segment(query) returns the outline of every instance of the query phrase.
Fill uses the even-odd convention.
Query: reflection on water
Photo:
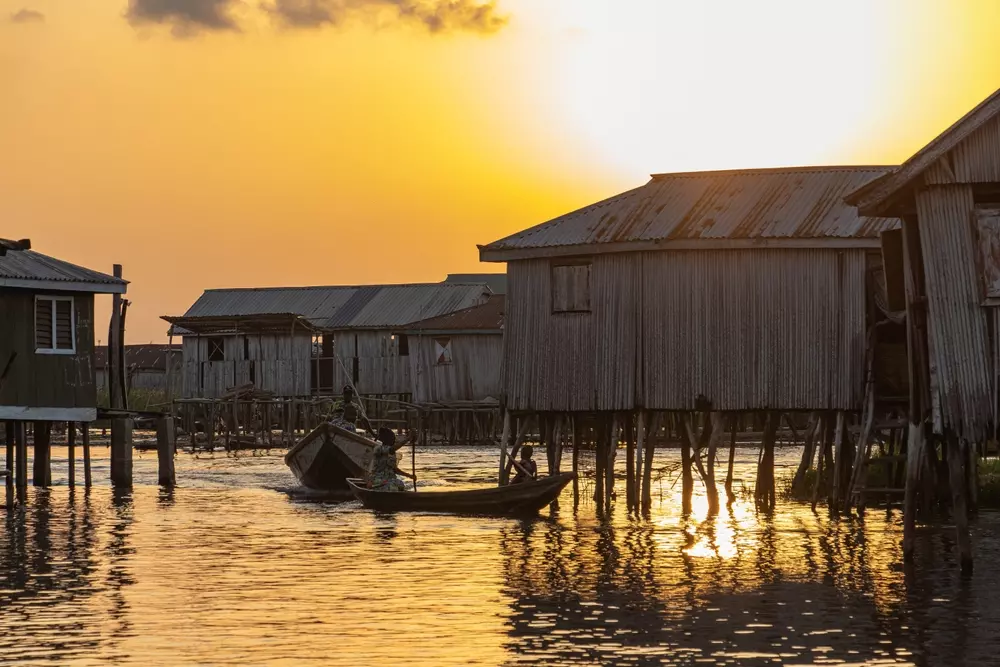
[[[771,516],[757,515],[751,503],[740,501],[708,520],[703,497],[696,498],[694,515],[682,517],[672,479],[661,480],[655,489],[652,521],[629,518],[621,502],[610,517],[598,518],[588,492],[575,512],[569,491],[558,511],[534,521],[423,515],[374,515],[355,504],[304,503],[294,492],[294,482],[278,455],[178,457],[179,488],[167,492],[155,486],[155,455],[136,458],[136,490],[118,495],[107,487],[107,460],[98,448],[93,489],[30,491],[28,505],[0,513],[0,661],[63,664],[405,664],[409,665],[708,664],[998,664],[1000,608],[995,560],[1000,547],[1000,515],[983,514],[974,525],[977,571],[970,582],[958,577],[949,526],[923,527],[915,567],[902,567],[899,514],[871,511],[864,521],[833,518],[800,505],[786,504]],[[495,451],[441,448],[418,453],[422,486],[453,489],[487,482],[495,470]],[[757,454],[749,450],[737,452],[736,474],[750,487]],[[784,450],[778,464],[792,465],[798,453]],[[661,452],[659,466],[674,464],[674,452]],[[57,485],[66,477],[58,462],[53,474]]]

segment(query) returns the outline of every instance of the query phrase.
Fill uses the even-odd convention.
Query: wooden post
[[[968,477],[966,473],[968,458],[965,450],[968,446],[967,442],[952,434],[947,439],[945,444],[948,464],[950,487],[952,497],[953,517],[956,529],[956,540],[959,552],[961,571],[966,574],[971,574],[973,567],[973,563],[968,525],[967,489]]]
[[[840,506],[840,499],[844,469],[845,412],[839,410],[836,414],[836,421],[834,441],[835,458],[834,459],[834,472],[830,497],[831,505],[830,503],[831,510],[836,511]]]
[[[575,416],[571,416],[572,442],[572,471],[574,475],[573,480],[573,487],[574,509],[579,505],[579,484],[578,482],[579,468],[578,464],[579,460],[579,449],[581,437],[581,426],[580,419]]]
[[[777,428],[780,416],[778,413],[772,411],[767,413],[762,440],[762,452],[759,460],[755,496],[758,509],[773,510],[776,503],[774,472],[774,449]]]
[[[84,466],[85,488],[89,489],[92,485],[91,464],[90,435],[90,424],[87,422],[82,422],[82,439]]]
[[[114,293],[112,300],[112,309],[109,329],[108,352],[108,383],[110,408],[115,409],[123,409],[123,388],[120,383],[123,361],[120,356],[121,348],[121,318],[122,298],[120,294]],[[122,265],[116,264],[113,267],[113,275],[117,278],[123,278]]]
[[[804,436],[804,445],[802,455],[792,483],[792,494],[797,497],[805,496],[806,476],[812,465],[815,453],[815,444],[818,419],[818,413],[812,412],[809,417],[809,421]]]
[[[724,415],[720,412],[716,411],[711,413],[711,434],[709,438],[705,481],[708,504],[708,515],[716,515],[719,510],[719,499],[715,479],[715,464],[718,442],[724,431]]]
[[[607,461],[607,450],[608,446],[607,442],[610,438],[610,418],[604,415],[598,416],[597,440],[595,450],[595,481],[594,500],[599,510],[603,512],[604,502],[604,493],[605,475],[604,471]]]
[[[527,435],[527,431],[530,425],[530,416],[518,417],[518,429],[514,445],[509,454],[506,465],[502,475],[501,486],[506,486],[510,480],[510,474],[513,468],[514,462]]]
[[[651,510],[651,495],[652,469],[655,452],[655,434],[657,433],[661,418],[660,414],[654,413],[653,417],[649,426],[649,436],[645,437],[644,453],[641,488],[641,502],[643,514],[648,514]]]
[[[15,442],[15,422],[11,421],[6,421],[4,426],[5,430],[6,451],[5,456],[5,501],[8,508],[12,507],[14,500],[14,474],[15,464],[14,460]]]
[[[67,429],[67,455],[68,477],[68,484],[71,489],[75,487],[75,454],[76,432],[76,422],[68,422]]]
[[[15,426],[16,446],[16,483],[18,499],[23,502],[26,498],[27,482],[27,450],[26,423],[22,421],[18,421]]]
[[[606,452],[607,457],[605,469],[605,500],[606,506],[609,510],[612,500],[616,497],[615,486],[615,464],[619,442],[619,435],[620,421],[616,413],[611,420],[610,436],[608,440],[608,448]]]
[[[33,425],[34,451],[33,468],[33,486],[46,488],[51,486],[51,422],[45,421],[36,421]]]
[[[691,417],[690,413],[684,413],[681,417],[678,436],[681,442],[682,491],[682,514],[689,514],[692,510],[693,480],[692,467],[691,441],[689,433],[691,428]]]
[[[507,463],[506,459],[507,443],[511,434],[511,418],[510,411],[505,409],[504,411],[503,428],[500,443],[500,454],[498,474],[498,486],[502,486]]]
[[[633,422],[634,416],[629,412],[625,418],[624,431],[626,443],[626,487],[627,511],[630,513],[638,510],[638,499],[636,487],[636,469],[635,465],[636,449]]]
[[[647,413],[643,410],[639,410],[636,419],[636,439],[635,466],[634,470],[635,480],[635,511],[639,512],[641,509],[644,490],[644,463],[645,445],[647,426]]]
[[[174,486],[176,480],[175,475],[174,457],[176,448],[176,438],[174,418],[168,415],[158,419],[157,426],[158,479],[158,483],[162,486],[170,487]]]
[[[730,428],[731,434],[730,441],[729,456],[727,464],[727,474],[725,484],[725,489],[727,497],[727,504],[732,504],[735,500],[735,495],[732,488],[737,435],[737,423],[739,419],[738,415],[732,415]]]
[[[556,415],[554,424],[552,428],[553,465],[552,474],[559,474],[561,471],[563,426],[563,415]]]
[[[820,437],[820,445],[817,455],[816,475],[812,495],[811,506],[814,511],[817,506],[820,493],[823,486],[827,456],[826,453],[830,446],[832,435],[832,423],[829,415],[825,414],[821,418],[820,424],[818,426]]]
[[[132,488],[132,419],[118,417],[111,420],[111,482],[114,487],[123,489]]]

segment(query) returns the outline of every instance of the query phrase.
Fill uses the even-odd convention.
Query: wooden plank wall
[[[16,355],[0,393],[0,404],[34,407],[95,407],[97,402],[94,363],[94,296],[90,294],[50,292],[37,292],[29,290],[0,288],[0,312],[3,316],[0,326],[0,372],[14,351]],[[34,327],[34,299],[36,294],[55,296],[73,296],[76,319],[76,355],[35,354]]]
[[[432,402],[473,401],[500,397],[500,369],[502,360],[503,340],[501,335],[461,335],[447,336],[451,340],[452,364],[437,365],[435,342],[436,336],[411,337],[409,359],[413,381],[413,400],[419,403]]]

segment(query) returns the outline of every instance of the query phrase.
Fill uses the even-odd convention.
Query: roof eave
[[[503,262],[537,258],[585,256],[613,253],[672,250],[726,250],[749,249],[875,249],[880,247],[879,238],[855,237],[824,237],[820,238],[757,238],[735,239],[676,239],[580,244],[547,247],[509,248],[480,247],[480,260],[484,262]]]
[[[127,282],[116,284],[101,283],[81,281],[69,281],[15,278],[0,278],[0,287],[36,290],[45,290],[102,294],[125,294],[127,290]]]

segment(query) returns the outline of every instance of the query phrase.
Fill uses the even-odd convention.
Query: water
[[[678,490],[669,477],[656,484],[652,521],[629,519],[621,498],[610,520],[600,521],[588,499],[574,512],[570,491],[556,514],[532,521],[404,514],[377,516],[355,505],[304,502],[280,456],[178,455],[178,488],[168,493],[157,488],[155,454],[136,455],[134,492],[116,496],[108,486],[106,449],[96,447],[93,490],[65,488],[64,449],[54,451],[54,489],[30,492],[27,508],[8,512],[0,536],[0,664],[31,663],[70,665],[446,665],[859,664],[1000,665],[1000,578],[994,565],[1000,548],[1000,515],[985,513],[973,525],[977,571],[969,582],[958,576],[950,526],[922,527],[915,567],[902,567],[900,515],[871,510],[865,520],[837,519],[785,502],[772,517],[760,516],[742,499],[714,520],[706,520],[704,497],[696,497],[693,517],[679,516]],[[439,448],[417,453],[422,486],[458,488],[486,483],[495,475],[496,453],[492,450]],[[751,487],[756,451],[738,450],[736,477]],[[676,451],[659,453],[657,468],[676,466]],[[781,450],[778,465],[793,466],[798,452]]]

